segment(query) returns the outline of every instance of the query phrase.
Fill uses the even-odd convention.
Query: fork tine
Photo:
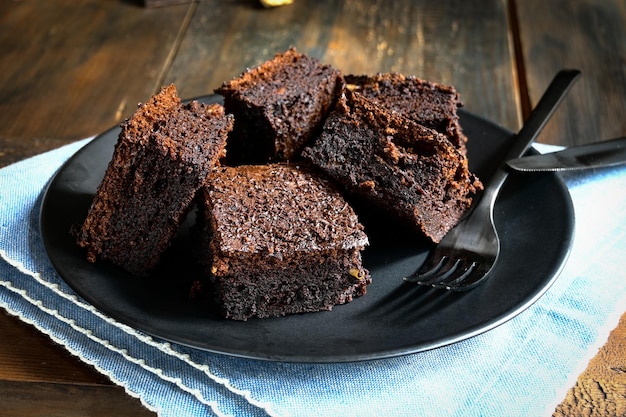
[[[429,286],[456,275],[461,259],[454,259],[447,255],[432,254],[422,266],[412,275],[403,279],[407,282],[417,283],[418,285]],[[439,263],[435,264],[436,259],[439,259]]]
[[[490,269],[491,269],[490,265],[482,263],[475,270],[473,274],[469,274],[464,280],[457,281],[456,283],[449,285],[448,290],[455,291],[466,291],[471,289],[477,286],[488,277]]]
[[[418,270],[411,275],[403,278],[404,281],[414,283],[418,283],[420,280],[427,279],[430,277],[435,276],[448,261],[450,257],[443,255],[445,256],[437,256],[431,253],[425,262],[421,266]]]
[[[430,276],[434,274],[439,271],[448,258],[447,256],[437,257],[431,254],[418,270],[411,275],[403,278],[404,281],[413,283],[417,283],[422,277],[426,276]],[[438,259],[438,263],[434,262]]]
[[[466,279],[476,272],[479,267],[479,263],[477,261],[473,261],[468,266],[464,265],[457,268],[457,273],[446,277],[443,277],[435,283],[432,284],[432,286],[439,289],[443,289],[450,290],[462,286]],[[461,259],[457,260],[457,264],[463,263]]]
[[[431,286],[443,280],[446,280],[456,275],[458,269],[461,262],[459,259],[453,259],[449,257],[446,257],[446,262],[438,270],[434,271],[428,271],[427,273],[418,275],[417,283],[420,285]]]

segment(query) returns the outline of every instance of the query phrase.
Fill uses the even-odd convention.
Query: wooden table
[[[138,103],[145,100],[163,85],[174,82],[183,98],[211,93],[220,84],[291,46],[349,73],[399,72],[457,86],[466,104],[466,109],[496,122],[515,131],[558,69],[566,67],[582,69],[583,76],[542,134],[540,142],[570,146],[626,135],[626,6],[622,0],[533,0],[439,1],[295,0],[292,5],[265,10],[255,1],[206,0],[149,8],[137,1],[58,0],[4,1],[0,5],[0,167],[82,138],[97,134],[129,117]],[[0,414],[25,416],[46,415],[104,415],[144,416],[153,415],[122,390],[23,322],[0,311]],[[603,416],[626,415],[626,315],[553,414],[557,416]]]

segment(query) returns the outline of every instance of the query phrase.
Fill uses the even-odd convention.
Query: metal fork
[[[505,158],[487,184],[480,199],[469,214],[456,226],[447,233],[416,273],[403,279],[406,281],[453,291],[464,291],[475,287],[486,280],[500,253],[500,243],[493,219],[493,210],[496,199],[508,175],[505,161],[523,156],[545,125],[580,74],[579,70],[561,70],[556,75],[517,135],[512,139],[511,146]]]

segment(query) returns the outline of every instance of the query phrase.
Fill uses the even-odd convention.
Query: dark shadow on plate
[[[403,282],[393,291],[389,293],[368,308],[362,315],[363,318],[369,320],[388,320],[398,324],[407,323],[412,323],[418,320],[422,320],[435,313],[443,309],[448,305],[455,302],[462,297],[464,293],[455,293],[448,291],[422,286],[412,283]]]
[[[371,312],[373,316],[377,316],[381,314],[386,314],[394,310],[398,307],[404,307],[407,303],[419,305],[424,300],[430,298],[433,291],[433,289],[407,282],[402,282],[396,289],[388,293],[371,305],[371,309],[367,312],[368,316]]]

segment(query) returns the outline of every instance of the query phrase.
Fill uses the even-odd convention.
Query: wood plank
[[[554,417],[571,417],[575,416],[586,417],[626,416],[626,362],[625,358],[626,346],[626,313],[621,318],[619,326],[612,331],[607,342],[598,353],[590,362],[587,368],[579,377],[576,385],[569,390],[565,399],[555,410]]]
[[[146,417],[153,417],[157,415],[144,407],[139,400],[128,395],[121,387],[113,386],[83,386],[71,384],[30,383],[0,380],[0,397],[2,401],[0,407],[0,416],[41,417],[59,416],[68,417],[103,416]]]
[[[408,2],[391,2],[384,0],[299,0],[288,6],[261,11],[253,2],[226,2],[219,0],[208,0],[200,3],[170,70],[163,81],[175,83],[181,96],[190,97],[211,93],[223,82],[237,76],[247,68],[255,66],[292,46],[347,73],[401,72],[439,82],[455,85],[460,92],[468,110],[488,118],[511,129],[517,129],[520,119],[516,91],[510,87],[517,84],[508,35],[507,5],[505,0],[492,0],[480,3],[445,0],[434,2],[423,0]]]
[[[538,141],[556,144],[582,144],[626,135],[626,118],[623,113],[626,108],[626,3],[621,0],[608,0],[600,2],[592,0],[556,0],[548,2],[538,0],[516,1],[519,21],[519,32],[530,100],[534,106],[551,77],[561,68],[577,68],[582,71],[582,75]]]
[[[173,4],[188,3],[192,1],[193,0],[143,0],[143,5],[146,7],[161,7],[175,5]]]
[[[73,356],[63,347],[55,343],[48,337],[31,326],[27,325],[17,318],[10,315],[2,310],[0,314],[0,331],[3,341],[12,341],[0,343],[0,381],[40,381],[60,383],[81,383],[97,385],[111,385],[110,380],[90,366]]]
[[[148,9],[127,1],[96,2],[87,0],[40,0],[25,2],[0,2],[0,67],[4,73],[0,80],[0,149],[3,165],[84,137],[97,134],[117,124],[132,113],[138,103],[153,94],[170,56],[176,47],[179,34],[186,24],[191,5],[185,4],[163,8]]]

